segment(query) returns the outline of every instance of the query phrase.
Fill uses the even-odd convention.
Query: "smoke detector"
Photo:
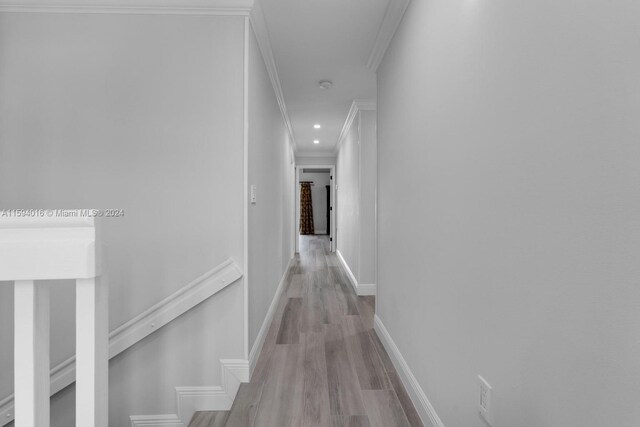
[[[322,80],[320,81],[319,82],[319,87],[322,89],[326,90],[331,88],[333,84],[331,81],[327,80]]]

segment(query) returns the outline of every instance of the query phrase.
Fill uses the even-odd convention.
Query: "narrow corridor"
[[[356,296],[335,254],[330,252],[328,238],[324,236],[302,236],[300,251],[287,275],[285,287],[250,384],[242,385],[228,417],[218,413],[209,413],[209,422],[204,414],[197,414],[199,421],[191,426],[262,427],[311,426],[328,427],[409,427],[423,426],[387,354],[373,329],[374,297],[360,297]],[[214,423],[222,417],[226,419],[219,424]]]

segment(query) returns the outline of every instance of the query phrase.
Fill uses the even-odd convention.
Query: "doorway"
[[[300,251],[301,228],[304,235],[323,235],[328,237],[330,250],[335,253],[336,234],[335,219],[335,195],[336,181],[334,165],[315,165],[313,166],[296,166],[295,183],[296,192],[295,199],[296,218],[295,223],[295,234],[296,252]],[[301,206],[301,201],[306,204]]]

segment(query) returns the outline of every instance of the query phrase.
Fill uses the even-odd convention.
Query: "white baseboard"
[[[112,358],[172,321],[242,277],[242,272],[239,267],[232,259],[228,259],[186,285],[179,290],[110,333],[109,340],[109,358]],[[51,396],[75,382],[75,355],[51,369],[50,375],[51,379]],[[0,400],[0,426],[4,426],[14,419],[14,394]],[[139,424],[147,426],[153,424]],[[171,424],[161,424],[166,426]]]
[[[176,387],[176,414],[148,415],[130,415],[131,427],[187,427],[191,419],[196,411],[219,411],[230,410],[241,383],[249,381],[249,364],[247,360],[239,359],[224,359],[220,361],[222,386]]]
[[[374,297],[377,293],[377,288],[376,284],[363,284],[359,283],[357,286],[357,294],[360,296],[373,295]]]
[[[269,308],[250,352],[249,359],[249,367],[250,375],[253,374],[256,365],[270,326],[274,316],[282,293],[292,264],[294,260],[292,256],[287,266],[279,283]]]
[[[353,288],[357,295],[358,289],[358,282],[343,256],[340,251],[341,250],[336,250],[336,254],[338,258],[341,263],[343,268],[347,274],[348,277]]]
[[[242,359],[220,359],[221,367],[222,388],[230,398],[232,402],[235,398],[241,383],[249,382],[250,377],[249,372],[249,361]]]
[[[392,338],[379,317],[375,314],[374,323],[374,329],[390,357],[396,370],[416,409],[425,427],[430,424],[434,427],[444,427],[444,425],[406,362]]]
[[[142,416],[131,417],[131,426],[134,427],[187,427],[176,414],[170,415]]]
[[[377,293],[377,288],[376,284],[359,284],[358,282],[343,256],[338,249],[336,252],[337,256],[342,266],[345,271],[356,294],[360,296],[373,295],[374,297]]]

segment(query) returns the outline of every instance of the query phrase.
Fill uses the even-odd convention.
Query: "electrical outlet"
[[[489,384],[483,377],[479,375],[478,377],[479,383],[479,392],[478,409],[481,415],[490,426],[493,422],[492,403],[492,388]]]

